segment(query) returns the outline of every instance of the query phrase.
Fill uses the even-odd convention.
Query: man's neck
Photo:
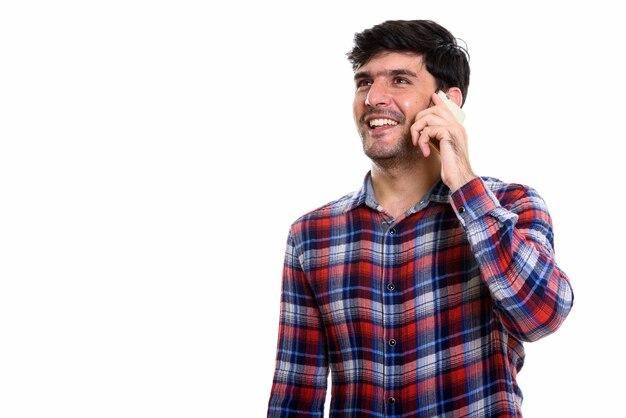
[[[385,167],[375,163],[372,165],[371,176],[372,183],[376,199],[386,212],[396,219],[402,216],[411,208],[416,205],[419,201],[440,179],[440,167],[439,162],[434,159],[422,159],[418,164],[404,165],[395,165],[392,167]]]

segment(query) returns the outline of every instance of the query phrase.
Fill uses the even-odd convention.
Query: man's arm
[[[501,319],[505,327],[518,338],[525,341],[533,341],[553,332],[562,324],[573,304],[573,294],[568,278],[558,267],[554,258],[552,222],[544,201],[534,190],[516,187],[508,192],[513,198],[504,208],[479,177],[465,184],[452,195],[451,203],[466,232],[474,255],[478,262],[483,280],[489,289],[497,307],[502,314]]]
[[[292,232],[290,232],[286,249],[283,276],[276,366],[268,409],[268,417],[275,418],[300,417],[323,417],[323,412],[327,386],[328,368],[326,340],[320,312],[297,255]]]

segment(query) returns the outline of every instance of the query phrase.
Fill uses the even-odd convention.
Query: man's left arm
[[[544,201],[534,190],[516,185],[509,186],[506,209],[480,178],[475,178],[456,190],[451,197],[451,204],[465,230],[474,255],[478,262],[483,280],[489,289],[497,307],[502,314],[501,320],[508,330],[522,340],[533,341],[553,332],[562,324],[573,304],[573,293],[567,276],[557,265],[554,254],[552,221]]]
[[[572,307],[573,294],[568,278],[558,267],[554,258],[552,222],[544,201],[534,190],[520,187],[507,193],[509,198],[516,192],[520,195],[503,205],[487,188],[484,182],[472,172],[468,151],[468,137],[464,128],[437,94],[433,94],[431,100],[434,105],[418,113],[411,130],[413,142],[427,159],[432,155],[431,148],[437,151],[441,165],[441,178],[452,192],[451,203],[461,223],[465,229],[474,255],[478,262],[483,280],[489,289],[497,307],[502,313],[502,321],[509,331],[522,340],[533,341],[553,332],[560,326]],[[461,106],[462,98],[459,88],[453,87],[446,92],[457,105]]]

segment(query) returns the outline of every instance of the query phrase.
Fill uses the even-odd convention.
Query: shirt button
[[[461,205],[458,209],[458,213],[461,214],[465,213],[465,208],[462,206]]]
[[[394,291],[396,287],[395,286],[393,283],[389,283],[386,287],[387,287],[387,290],[392,291]]]
[[[388,401],[389,404],[394,404],[396,401],[397,400],[393,397],[389,397],[387,401]]]
[[[397,343],[395,339],[390,339],[388,342],[389,345],[393,347],[393,345],[394,347]]]
[[[391,228],[389,231],[390,234],[393,235],[396,233],[396,229],[395,228]]]

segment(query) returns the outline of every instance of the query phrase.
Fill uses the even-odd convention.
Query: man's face
[[[427,71],[420,55],[397,52],[385,52],[377,55],[355,72],[355,96],[353,104],[353,113],[355,122],[363,143],[364,152],[371,160],[379,162],[409,158],[415,158],[420,151],[411,142],[410,126],[414,123],[416,114],[429,106],[431,96],[436,90],[435,78]]]

